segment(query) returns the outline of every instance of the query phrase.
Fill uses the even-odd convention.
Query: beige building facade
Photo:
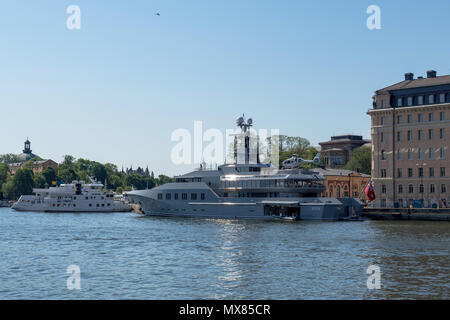
[[[414,78],[412,73],[405,74],[405,80],[389,87],[376,91],[373,103],[373,108],[367,112],[371,117],[372,154],[372,175],[376,198],[373,206],[386,207],[408,207],[412,205],[416,207],[449,207],[450,169],[449,153],[450,131],[450,76],[437,76],[435,71],[427,71],[427,77]]]

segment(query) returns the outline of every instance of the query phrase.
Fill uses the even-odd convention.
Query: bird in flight
[[[158,12],[157,13],[153,13],[155,14],[153,15],[160,16],[160,13]]]

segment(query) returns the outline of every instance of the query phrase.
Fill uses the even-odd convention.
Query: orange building
[[[317,171],[323,175],[326,179],[324,184],[326,188],[322,195],[324,197],[347,198],[359,198],[363,200],[367,200],[367,197],[363,191],[363,190],[368,183],[370,179],[370,175],[365,174],[343,169],[319,168],[315,168],[314,171]]]

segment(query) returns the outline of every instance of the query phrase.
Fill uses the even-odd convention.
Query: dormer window
[[[397,102],[397,106],[400,107],[402,106],[403,102],[403,98],[401,97],[399,98],[398,98]]]
[[[412,106],[413,104],[413,97],[408,97],[407,100],[407,104],[408,106]]]
[[[435,95],[429,95],[428,100],[428,104],[434,104],[435,103],[434,96]]]
[[[422,96],[418,96],[417,103],[419,105],[423,105],[424,97]]]
[[[445,99],[446,95],[443,93],[439,95],[439,102],[441,103],[445,103]]]

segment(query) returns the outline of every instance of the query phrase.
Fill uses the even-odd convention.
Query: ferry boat
[[[149,190],[132,191],[126,194],[130,202],[139,205],[142,212],[150,216],[178,216],[227,219],[257,219],[272,220],[277,219],[300,220],[338,220],[348,218],[349,212],[362,210],[356,200],[344,203],[335,198],[319,197],[325,189],[323,183],[325,179],[320,173],[313,170],[301,169],[301,164],[311,162],[319,165],[320,153],[312,160],[305,160],[295,155],[290,159],[284,161],[281,169],[275,168],[272,164],[260,163],[257,155],[255,163],[251,163],[250,138],[247,130],[253,123],[250,118],[245,124],[244,117],[239,117],[236,124],[242,129],[239,139],[243,139],[245,148],[241,163],[237,159],[235,148],[235,163],[221,165],[215,170],[206,170],[204,165],[190,173],[176,177],[174,182],[165,184]]]
[[[61,212],[122,212],[131,211],[131,207],[127,202],[111,193],[103,191],[104,184],[94,182],[87,184],[83,181],[74,181],[69,184],[62,184],[59,186],[42,189],[37,188],[33,189],[33,195],[22,195],[17,202],[13,204],[12,209],[19,211]]]

